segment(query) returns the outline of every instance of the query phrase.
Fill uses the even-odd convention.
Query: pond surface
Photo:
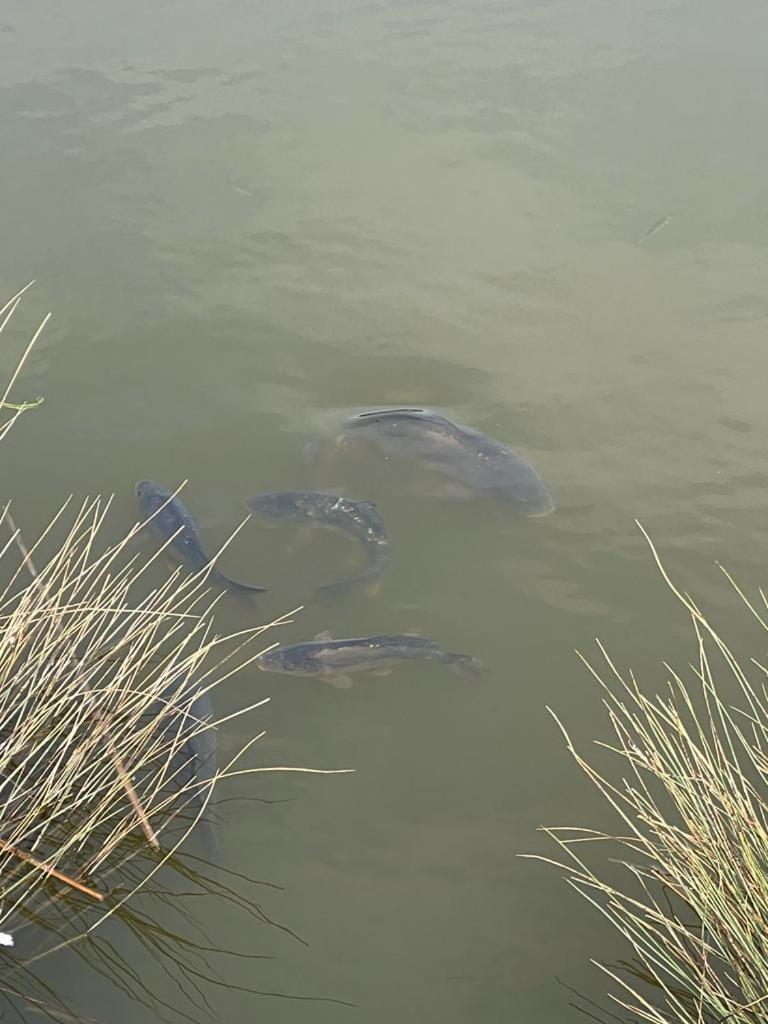
[[[3,446],[3,488],[23,529],[34,536],[69,494],[116,494],[111,528],[116,536],[136,519],[134,482],[147,476],[183,491],[212,549],[242,521],[244,499],[260,491],[320,487],[378,503],[394,552],[378,589],[320,603],[311,590],[360,566],[356,544],[327,532],[301,538],[293,527],[249,521],[222,558],[224,572],[270,589],[252,610],[224,601],[218,625],[235,630],[305,604],[280,640],[416,631],[486,662],[482,678],[466,678],[431,663],[411,663],[342,691],[310,678],[243,672],[220,692],[221,714],[268,695],[272,701],[220,739],[225,750],[266,728],[248,764],[356,768],[353,776],[247,776],[225,794],[279,801],[223,803],[220,843],[229,868],[283,887],[261,894],[264,912],[307,942],[215,906],[204,914],[212,943],[277,959],[229,964],[229,983],[302,998],[253,997],[234,987],[205,990],[220,1021],[265,1017],[273,1024],[532,1021],[553,1024],[576,1018],[565,983],[599,1001],[606,984],[588,961],[627,953],[554,870],[516,857],[526,851],[554,852],[537,826],[611,821],[565,751],[550,706],[582,745],[608,734],[598,691],[575,655],[601,638],[652,687],[664,679],[661,660],[690,657],[685,621],[660,580],[634,519],[646,526],[674,573],[738,632],[742,618],[714,565],[721,559],[749,589],[764,581],[768,492],[766,372],[768,327],[767,68],[768,9],[763,1],[653,0],[371,2],[296,0],[113,4],[5,1],[0,18],[1,299],[37,278],[2,345],[0,368],[6,374],[44,312],[55,313],[13,397],[46,396]],[[353,409],[399,404],[434,407],[526,453],[553,492],[558,509],[544,519],[517,519],[487,501],[450,501],[417,466],[368,451],[308,461],[305,447]],[[82,974],[77,1002],[81,1012],[121,1022],[147,1021],[147,1011]],[[162,996],[181,1008],[179,989],[165,977]],[[71,983],[64,963],[48,980]]]

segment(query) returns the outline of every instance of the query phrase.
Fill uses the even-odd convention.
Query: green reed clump
[[[620,817],[621,828],[613,834],[586,828],[545,828],[567,856],[562,864],[570,884],[593,904],[631,945],[635,959],[630,965],[599,965],[615,983],[610,998],[634,1019],[659,1024],[755,1024],[768,1020],[768,669],[756,659],[740,662],[689,596],[680,592],[668,578],[651,543],[651,549],[667,584],[690,617],[698,657],[683,675],[665,665],[669,675],[665,693],[649,696],[642,692],[633,674],[623,675],[600,646],[607,670],[602,674],[585,661],[600,685],[615,739],[602,745],[619,756],[621,763],[614,776],[600,773],[575,749],[564,727],[558,722],[574,759]],[[586,847],[617,849],[620,881],[610,881],[605,867],[588,865]],[[761,590],[761,604],[751,603],[728,577],[746,608],[766,631],[768,602]]]

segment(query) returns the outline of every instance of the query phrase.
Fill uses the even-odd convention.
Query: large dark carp
[[[456,423],[441,413],[428,409],[394,408],[358,413],[344,422],[343,435],[346,439],[361,438],[374,443],[386,454],[406,455],[458,482],[469,492],[485,493],[502,500],[524,516],[535,517],[546,515],[554,510],[555,504],[550,492],[533,466],[513,449],[469,427]]]

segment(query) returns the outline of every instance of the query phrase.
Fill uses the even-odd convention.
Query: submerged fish
[[[204,806],[210,785],[216,774],[216,743],[215,730],[211,725],[214,715],[210,693],[207,689],[195,692],[191,684],[173,681],[153,704],[150,714],[158,723],[158,732],[168,744],[184,740],[176,751],[169,767],[172,785],[183,793],[189,801],[190,813],[195,814]],[[209,861],[220,862],[219,843],[209,803],[196,826],[203,839]]]
[[[374,504],[366,500],[354,500],[330,493],[306,491],[285,491],[261,494],[247,500],[246,507],[256,514],[267,516],[273,519],[285,519],[300,523],[309,523],[335,528],[355,538],[363,545],[369,565],[363,572],[341,583],[329,584],[317,589],[324,591],[331,591],[343,589],[352,584],[374,580],[382,573],[390,559],[391,549],[382,518]]]
[[[672,214],[669,214],[662,217],[658,220],[637,240],[637,244],[642,244],[671,223],[672,218]]]
[[[261,670],[287,674],[318,676],[338,688],[349,688],[352,684],[351,673],[367,672],[378,675],[386,675],[400,662],[415,660],[434,660],[461,671],[478,672],[483,664],[472,656],[444,651],[432,640],[413,634],[394,634],[335,640],[327,633],[320,633],[313,641],[274,648],[257,657],[256,664]]]
[[[454,422],[438,411],[415,409],[386,409],[361,413],[345,420],[343,436],[367,438],[388,453],[402,453],[418,459],[427,466],[457,481],[470,492],[487,493],[511,503],[518,512],[529,517],[543,516],[553,511],[555,504],[551,494],[533,466],[514,450],[473,429]]]
[[[164,541],[170,541],[168,549],[176,558],[193,570],[200,571],[209,568],[209,578],[219,585],[234,592],[243,594],[264,592],[264,588],[244,584],[230,579],[213,566],[210,558],[203,549],[198,529],[194,520],[179,498],[172,496],[172,492],[152,481],[142,480],[135,485],[140,512],[150,528]]]

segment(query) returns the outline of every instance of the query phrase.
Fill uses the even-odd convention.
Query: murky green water
[[[479,682],[417,664],[341,693],[310,679],[244,674],[221,694],[222,713],[269,694],[272,703],[222,741],[232,747],[258,728],[269,730],[249,763],[357,768],[346,777],[265,776],[238,786],[241,794],[290,802],[225,804],[222,843],[231,868],[285,887],[263,892],[263,909],[309,944],[211,905],[203,913],[211,943],[278,959],[237,962],[228,979],[271,992],[345,1000],[355,1005],[248,996],[236,989],[207,991],[219,1019],[282,1022],[559,1022],[575,1016],[555,976],[596,998],[605,988],[587,958],[625,953],[597,919],[548,869],[515,858],[520,851],[549,849],[535,831],[540,824],[595,822],[600,805],[569,761],[545,707],[554,707],[581,741],[606,733],[598,695],[573,653],[598,635],[652,684],[662,678],[660,659],[685,655],[684,624],[659,581],[633,520],[641,518],[682,580],[739,623],[713,562],[720,558],[749,586],[765,581],[768,406],[765,395],[768,283],[766,6],[758,0],[731,6],[710,0],[370,2],[93,3],[10,3],[0,13],[1,298],[38,278],[0,357],[5,372],[43,312],[55,313],[17,394],[47,396],[3,447],[3,488],[25,529],[34,534],[69,493],[116,493],[114,534],[134,521],[134,480],[190,481],[185,496],[213,547],[241,520],[241,500],[256,491],[320,485],[378,502],[396,552],[378,594],[305,609],[284,639],[415,629],[484,659],[490,669]],[[481,503],[455,503],[421,492],[412,469],[359,458],[308,468],[302,446],[348,407],[398,402],[434,405],[530,454],[558,499],[557,513],[539,521],[515,521]],[[252,522],[227,553],[222,568],[270,587],[264,618],[306,601],[309,587],[355,565],[356,548],[330,535],[297,542],[294,532]],[[80,1010],[122,1021],[145,1021],[148,1013],[88,981]],[[227,605],[221,628],[245,627],[249,613]],[[163,994],[178,1004],[178,988],[166,977]],[[50,977],[73,985],[65,962]]]

